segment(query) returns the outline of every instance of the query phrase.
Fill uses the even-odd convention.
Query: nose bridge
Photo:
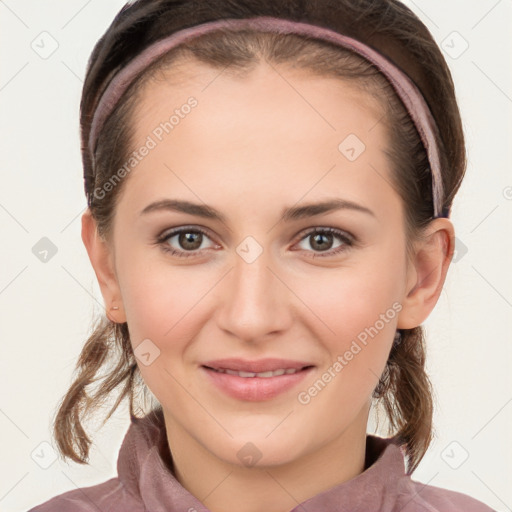
[[[228,288],[222,298],[221,326],[239,338],[253,340],[284,328],[286,321],[286,288],[274,274],[272,267],[272,253],[251,237],[247,237],[237,248],[234,257],[234,266],[228,276],[225,284]]]

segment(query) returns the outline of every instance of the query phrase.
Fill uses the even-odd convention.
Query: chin
[[[231,432],[234,438],[225,438],[223,442],[215,442],[205,443],[205,447],[214,455],[230,464],[242,467],[263,469],[267,467],[274,467],[290,463],[300,456],[297,450],[299,445],[299,439],[281,436],[274,432],[267,437],[268,432],[272,432],[272,428],[252,434],[248,432],[238,436]]]

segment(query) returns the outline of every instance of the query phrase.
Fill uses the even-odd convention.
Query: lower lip
[[[221,391],[234,398],[247,401],[259,401],[268,400],[293,388],[312,372],[315,367],[309,367],[293,374],[285,374],[268,378],[260,377],[248,377],[246,378],[216,371],[203,366],[201,368]]]

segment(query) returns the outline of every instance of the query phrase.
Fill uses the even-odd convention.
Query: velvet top
[[[210,512],[206,506],[181,485],[174,475],[162,411],[157,411],[139,419],[133,417],[120,449],[117,464],[118,476],[99,484],[69,491],[57,496],[33,508],[28,512]],[[405,460],[403,451],[393,438],[384,438],[367,434],[366,441],[365,470],[355,477],[318,494],[297,505],[288,512],[377,512],[493,512],[492,508],[465,494],[417,482],[405,473]]]

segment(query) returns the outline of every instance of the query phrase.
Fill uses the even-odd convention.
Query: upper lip
[[[246,360],[238,358],[226,358],[222,359],[208,361],[203,363],[203,365],[214,369],[230,369],[236,371],[244,371],[256,373],[281,369],[291,369],[291,368],[299,370],[305,367],[313,366],[311,363],[303,361],[296,361],[287,359],[273,358],[268,358],[256,360]]]

